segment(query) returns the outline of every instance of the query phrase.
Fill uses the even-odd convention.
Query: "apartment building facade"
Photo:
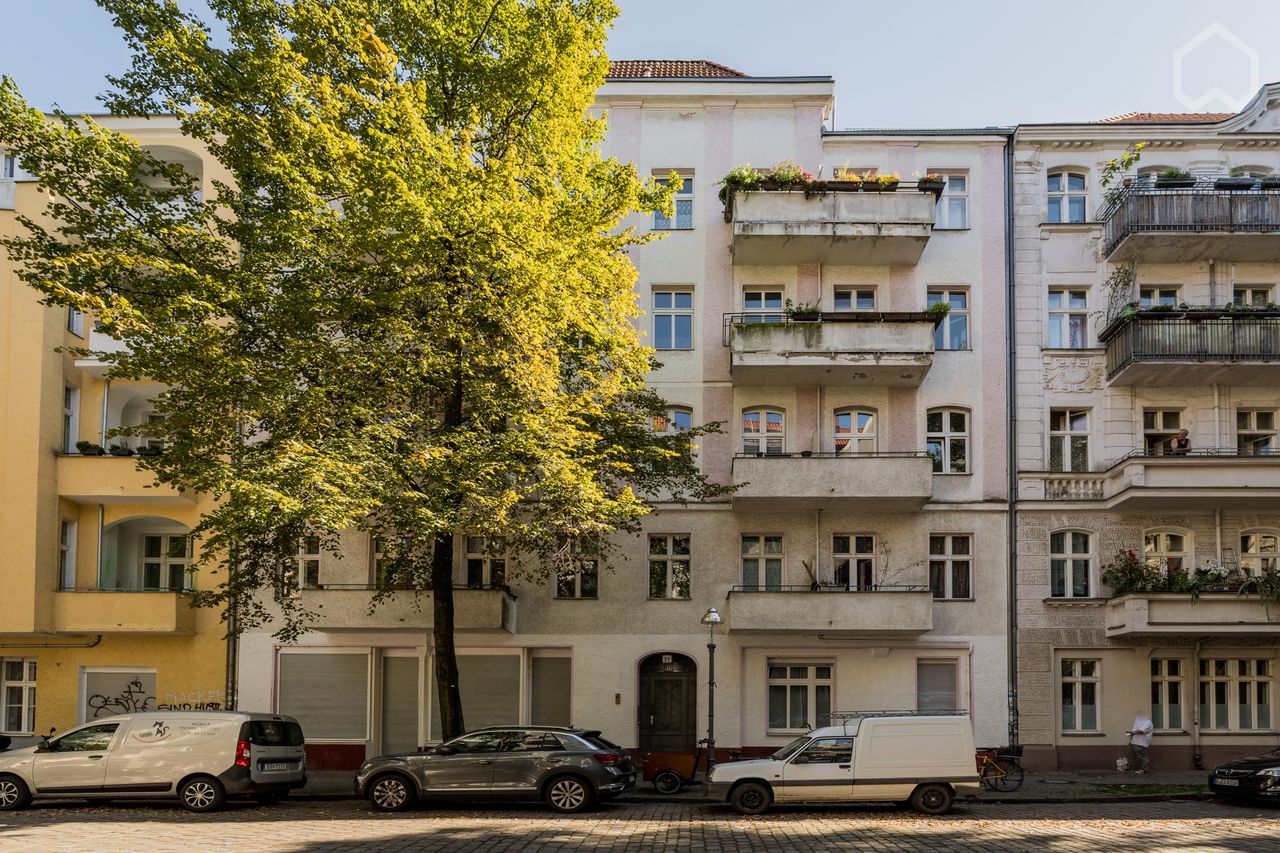
[[[1204,766],[1275,747],[1275,686],[1280,615],[1255,595],[1238,595],[1242,579],[1275,571],[1280,523],[1280,462],[1275,435],[1280,372],[1280,180],[1280,86],[1271,84],[1237,115],[1127,115],[1103,122],[1020,126],[1014,145],[1016,412],[1017,440],[1017,663],[1021,738],[1029,767],[1106,767],[1120,754],[1135,711],[1150,712],[1156,730],[1150,754],[1155,768]],[[1100,183],[1108,162],[1136,143],[1147,145],[1110,199]]]

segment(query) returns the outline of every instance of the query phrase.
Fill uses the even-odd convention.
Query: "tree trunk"
[[[453,556],[453,535],[437,537],[431,567],[431,580],[433,608],[434,671],[440,710],[441,738],[448,741],[466,732],[458,680],[458,670],[454,639]]]

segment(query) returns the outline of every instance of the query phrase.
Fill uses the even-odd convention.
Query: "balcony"
[[[730,347],[732,376],[735,384],[787,386],[820,384],[834,387],[871,386],[919,387],[931,366],[934,349],[934,330],[944,315],[931,312],[823,312],[816,321],[786,322],[751,322],[753,315],[725,314],[723,343]]]
[[[91,634],[149,634],[190,635],[195,632],[196,611],[190,607],[190,597],[180,591],[89,588],[59,591],[55,595],[55,624],[59,632]]]
[[[1108,381],[1114,385],[1170,386],[1223,384],[1234,385],[1274,385],[1280,382],[1280,311],[1248,310],[1195,309],[1171,311],[1143,311],[1114,319],[1098,336],[1107,347],[1106,368]]]
[[[1104,256],[1110,262],[1131,261],[1174,263],[1203,261],[1211,258],[1241,262],[1270,261],[1280,254],[1280,189],[1218,189],[1202,180],[1202,186],[1185,189],[1166,189],[1151,185],[1136,186],[1125,191],[1117,201],[1102,214]]]
[[[311,627],[316,630],[360,630],[402,628],[418,631],[431,630],[433,626],[433,605],[431,593],[408,590],[396,591],[370,611],[376,587],[360,584],[327,584],[315,589],[304,589],[299,592],[301,607],[318,615]],[[477,588],[459,587],[454,589],[455,627],[457,631],[514,633],[516,624],[516,597],[505,587]]]
[[[733,459],[734,507],[748,509],[846,509],[895,511],[918,509],[932,497],[933,460],[926,452],[889,452],[858,454],[824,452],[792,454],[738,455]]]
[[[734,587],[729,594],[727,609],[729,632],[740,634],[815,633],[848,637],[912,638],[932,631],[933,595],[928,588],[920,586],[885,586],[863,591],[854,591],[841,588],[821,588],[814,590],[809,586],[788,586],[762,590]]]
[[[1231,593],[1202,593],[1195,599],[1190,594],[1160,593],[1131,593],[1110,599],[1106,605],[1106,636],[1111,637],[1151,638],[1224,637],[1243,637],[1280,634],[1280,606],[1268,606],[1257,597],[1241,597]]]
[[[935,219],[936,194],[920,191],[906,183],[896,192],[735,191],[726,210],[726,219],[732,223],[732,261],[739,265],[788,265],[816,263],[858,265],[915,265],[919,260],[930,237]]]
[[[165,504],[191,506],[195,504],[194,493],[181,491],[171,486],[157,484],[153,472],[138,469],[136,457],[64,455],[57,459],[58,495],[66,499],[80,503],[98,503]]]

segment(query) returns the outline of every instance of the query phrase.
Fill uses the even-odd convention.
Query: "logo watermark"
[[[1237,112],[1245,106],[1261,86],[1259,53],[1218,22],[1214,22],[1180,47],[1172,56],[1173,96],[1190,111],[1197,112],[1212,104]],[[1197,63],[1212,66],[1215,80],[1197,80],[1198,76],[1207,78],[1206,68],[1198,75],[1194,67]]]

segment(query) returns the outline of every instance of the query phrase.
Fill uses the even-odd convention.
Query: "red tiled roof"
[[[611,62],[607,78],[745,78],[750,76],[718,63],[705,60],[622,60]]]
[[[1165,113],[1131,112],[1099,120],[1097,123],[1115,124],[1190,124],[1215,123],[1233,117],[1236,113]]]

